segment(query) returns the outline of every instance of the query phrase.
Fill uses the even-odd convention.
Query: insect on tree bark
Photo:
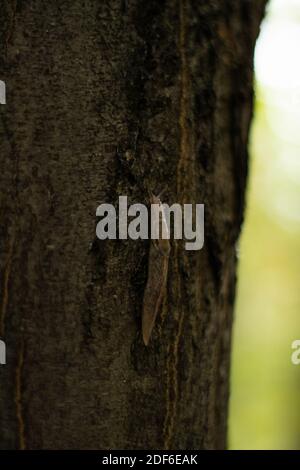
[[[152,195],[150,199],[151,205],[151,234],[152,232],[152,227],[154,232],[158,233],[159,238],[152,241],[150,247],[148,265],[148,277],[144,295],[142,322],[142,331],[144,344],[147,346],[149,343],[152,331],[155,324],[155,321],[162,303],[166,288],[168,273],[169,258],[171,248],[169,240],[170,235],[169,228],[166,221],[163,205],[159,197]],[[155,218],[153,217],[155,209],[159,211],[159,225],[155,227]]]
[[[50,2],[7,0],[1,3],[0,28],[0,78],[6,85],[6,104],[0,105],[0,337],[7,346],[6,365],[0,365],[0,449],[222,449],[226,447],[231,337],[236,270],[236,244],[242,223],[247,169],[247,145],[253,95],[253,53],[266,0],[162,0],[101,0]],[[182,205],[185,201],[205,203],[205,247],[199,251],[186,250],[183,243],[160,239],[149,244],[120,240],[95,241],[95,210],[100,202],[115,201],[120,193],[144,201],[147,189],[168,188],[168,198]],[[160,309],[168,306],[159,340],[146,349],[141,341],[151,345]],[[142,317],[143,340],[137,341]]]

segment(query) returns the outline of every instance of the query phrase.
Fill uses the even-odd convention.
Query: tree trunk
[[[247,168],[247,139],[252,110],[253,51],[266,0],[153,0],[92,0],[36,1],[7,0],[1,4],[1,78],[7,85],[6,105],[1,105],[0,140],[1,170],[1,286],[0,337],[7,347],[7,365],[0,365],[0,447],[4,449],[217,449],[226,447],[226,431],[231,331],[236,269],[236,245],[242,221]],[[148,203],[148,189],[157,194],[164,189],[163,203],[205,203],[205,245],[201,251],[186,251],[182,241],[172,240],[166,293],[148,348],[142,343],[141,316],[148,269],[149,242],[128,240],[98,240],[95,234],[97,205],[107,202],[117,205],[118,195],[127,195],[130,202]]]

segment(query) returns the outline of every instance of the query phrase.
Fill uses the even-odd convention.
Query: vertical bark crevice
[[[3,272],[2,303],[1,307],[0,324],[0,337],[5,337],[5,327],[6,313],[8,305],[9,299],[9,284],[11,273],[14,245],[14,235],[8,240],[7,255],[4,265]]]

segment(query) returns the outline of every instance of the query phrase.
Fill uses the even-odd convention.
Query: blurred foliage
[[[300,176],[300,61],[298,52],[300,43],[300,0],[272,0],[257,44],[255,61],[256,73],[256,106],[250,145],[251,160],[246,215],[239,250],[238,292],[235,313],[231,383],[231,394],[229,428],[229,448],[234,449],[300,449],[300,367],[291,363],[291,342],[300,337]]]

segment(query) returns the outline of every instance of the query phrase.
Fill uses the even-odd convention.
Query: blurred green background
[[[229,430],[229,449],[300,449],[300,367],[291,363],[291,343],[300,336],[300,145],[300,0],[271,0],[256,48],[255,59],[256,85],[256,105],[250,147],[251,156],[246,215],[239,248],[239,265],[238,288],[235,315],[231,381],[231,392]]]

